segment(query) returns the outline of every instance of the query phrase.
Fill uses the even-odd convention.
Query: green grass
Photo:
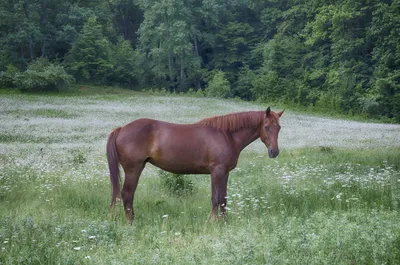
[[[243,151],[236,169],[231,172],[228,185],[228,221],[211,222],[209,216],[211,209],[210,177],[206,175],[185,176],[178,181],[182,185],[192,184],[179,193],[171,187],[172,180],[153,166],[146,167],[140,180],[134,202],[136,217],[133,225],[127,225],[121,203],[117,203],[114,215],[110,215],[109,206],[111,194],[104,148],[107,135],[114,126],[142,115],[158,115],[165,120],[193,121],[211,113],[210,106],[221,112],[231,108],[258,108],[247,103],[212,100],[206,102],[173,96],[164,97],[149,95],[129,97],[117,94],[112,96],[97,95],[87,98],[83,105],[80,97],[59,95],[55,97],[26,95],[8,95],[2,113],[4,130],[0,134],[0,264],[400,264],[400,150],[397,146],[348,148],[344,146],[290,147],[290,139],[299,139],[285,135],[281,139],[281,153],[277,159],[269,159],[265,150],[251,147]],[[19,123],[16,116],[27,109],[38,110],[29,113],[30,117],[40,117],[40,123],[31,122]],[[290,126],[292,119],[289,113],[283,132],[295,131]],[[167,110],[177,110],[175,117]],[[47,107],[39,107],[44,102],[48,103]],[[59,118],[69,122],[66,126]]]
[[[142,177],[135,199],[136,220],[132,226],[126,225],[122,205],[117,205],[115,217],[110,217],[108,210],[110,188],[106,175],[100,175],[86,180],[70,178],[65,179],[65,172],[61,171],[47,176],[35,176],[32,172],[27,176],[20,176],[18,172],[8,172],[2,175],[2,186],[10,186],[6,191],[2,191],[0,225],[0,261],[5,264],[107,264],[111,263],[156,264],[248,264],[373,264],[377,263],[396,264],[400,262],[400,241],[399,206],[400,202],[399,161],[393,158],[399,155],[396,149],[363,151],[335,150],[330,154],[316,149],[302,149],[282,153],[278,160],[268,160],[253,153],[246,153],[242,156],[237,170],[231,173],[228,192],[229,217],[226,223],[209,221],[210,203],[209,176],[188,176],[195,188],[189,194],[181,195],[171,192],[156,172]],[[86,160],[78,165],[77,172],[88,165]],[[290,180],[283,178],[290,173],[295,173]],[[349,158],[353,157],[354,165],[349,167]],[[391,158],[395,163],[388,163]],[[373,151],[376,156],[369,155]]]

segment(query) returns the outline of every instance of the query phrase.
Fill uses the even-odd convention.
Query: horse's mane
[[[243,128],[248,128],[252,127],[259,126],[263,120],[265,111],[250,111],[246,112],[243,112],[228,114],[227,115],[211,117],[203,119],[195,124],[200,124],[210,126],[219,130],[230,131],[236,131]]]

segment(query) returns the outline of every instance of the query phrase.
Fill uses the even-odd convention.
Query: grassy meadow
[[[168,184],[171,180],[164,181],[167,174],[148,164],[141,177],[134,201],[136,217],[133,225],[127,225],[121,203],[117,204],[115,217],[108,215],[111,193],[105,151],[106,140],[112,129],[141,117],[153,118],[178,123],[191,123],[205,117],[241,111],[265,109],[267,104],[179,96],[152,95],[135,92],[102,89],[99,93],[93,94],[84,92],[61,95],[0,94],[0,264],[400,264],[400,125],[370,123],[318,117],[287,110],[281,119],[282,129],[279,138],[281,153],[277,159],[269,159],[265,148],[259,139],[242,152],[238,166],[231,172],[228,185],[228,222],[210,222],[209,215],[211,208],[210,176],[204,175],[184,176],[181,180],[191,188],[177,194]],[[280,110],[280,106],[271,103],[272,110]]]

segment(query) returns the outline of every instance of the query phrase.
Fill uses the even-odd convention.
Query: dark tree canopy
[[[91,1],[61,0],[0,0],[0,86],[16,86],[21,83],[18,78],[30,65],[40,58],[48,60],[50,64],[62,68],[78,82],[119,85],[133,89],[157,88],[180,92],[203,90],[208,96],[237,97],[247,100],[267,100],[312,107],[350,114],[361,114],[376,118],[383,117],[400,123],[400,0],[345,0],[341,1],[303,0],[172,0],[168,1],[142,0],[97,0]]]

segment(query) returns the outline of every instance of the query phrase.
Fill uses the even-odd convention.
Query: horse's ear
[[[269,106],[266,110],[266,117],[269,117],[271,111]]]
[[[277,113],[280,118],[284,112],[284,110],[283,110],[279,112],[277,112]]]

